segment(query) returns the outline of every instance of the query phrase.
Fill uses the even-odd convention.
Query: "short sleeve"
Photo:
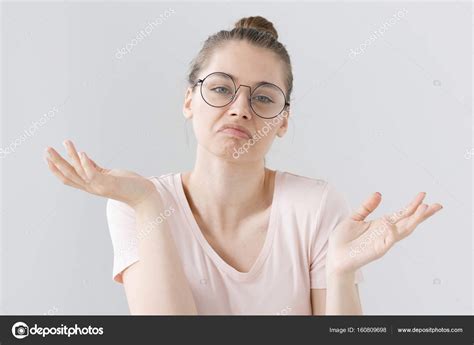
[[[326,289],[326,256],[328,248],[328,241],[330,233],[335,229],[340,222],[349,217],[352,212],[350,205],[342,194],[333,187],[332,183],[327,183],[322,195],[321,201],[316,219],[316,226],[311,238],[310,257],[310,287],[313,289]],[[355,272],[355,283],[359,283],[365,280],[360,269]]]
[[[116,282],[123,283],[122,276],[122,272],[128,267],[139,260],[138,251],[138,237],[136,234],[136,219],[134,209],[125,203],[108,198],[106,212],[108,225],[113,247],[114,254],[113,265],[113,278]]]

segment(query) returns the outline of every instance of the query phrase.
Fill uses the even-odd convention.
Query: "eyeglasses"
[[[267,119],[273,118],[279,115],[290,103],[286,101],[286,97],[283,91],[277,86],[273,84],[264,82],[258,85],[253,91],[250,86],[242,84],[237,88],[233,78],[228,74],[221,72],[213,72],[203,79],[199,79],[193,86],[193,88],[200,83],[200,92],[204,101],[211,106],[216,107],[224,107],[232,103],[236,96],[238,89],[242,86],[250,88],[250,106],[257,116]]]

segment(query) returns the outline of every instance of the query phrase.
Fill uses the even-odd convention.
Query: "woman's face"
[[[194,131],[199,145],[211,153],[223,158],[235,161],[262,161],[276,135],[282,137],[287,130],[289,113],[284,111],[277,117],[270,119],[265,119],[256,115],[250,106],[249,102],[250,90],[246,87],[240,87],[232,103],[220,108],[212,107],[203,100],[200,93],[200,83],[192,91],[190,87],[186,94],[183,109],[184,117],[192,119]],[[241,84],[251,86],[253,91],[255,86],[260,82],[266,82],[274,84],[286,93],[283,64],[276,54],[266,49],[254,46],[244,41],[231,41],[216,49],[205,66],[199,73],[198,78],[203,79],[212,72],[223,72],[233,76],[237,89]],[[250,138],[236,134],[231,130],[222,130],[223,125],[235,125],[244,127],[250,134]]]

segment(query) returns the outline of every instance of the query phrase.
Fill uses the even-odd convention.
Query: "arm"
[[[140,260],[129,267],[123,272],[123,280],[131,314],[196,314],[196,308],[190,288],[183,271],[178,253],[167,222],[159,223],[155,221],[164,207],[155,185],[147,179],[135,173],[124,170],[102,168],[83,152],[79,155],[73,143],[68,140],[63,143],[72,162],[66,161],[54,148],[48,147],[46,161],[52,173],[64,184],[91,194],[123,202],[135,210],[138,242],[138,255]]]
[[[325,315],[326,307],[326,289],[311,289],[311,296],[310,294],[312,309],[312,315]]]
[[[329,280],[328,285],[328,289],[311,289],[311,293],[312,315],[362,315],[362,311],[358,288],[358,284],[345,284],[344,279],[340,280],[335,279],[333,280]]]
[[[326,315],[362,315],[362,309],[357,284],[354,283],[354,273],[348,276],[336,275],[328,278],[327,282]]]
[[[137,219],[137,233],[142,229],[146,229],[143,236],[139,236],[138,247],[140,260],[126,269],[123,274],[124,286],[131,314],[164,314],[168,315],[197,314],[196,308],[189,284],[185,276],[181,262],[167,221],[159,223],[152,221],[158,217],[164,208],[158,194],[135,208]]]
[[[338,225],[329,238],[329,247],[327,255],[326,276],[327,285],[326,308],[326,314],[331,315],[362,315],[362,310],[355,281],[355,274],[356,270],[373,261],[380,258],[397,242],[410,235],[419,224],[442,208],[440,204],[427,205],[422,203],[426,193],[419,193],[412,202],[407,205],[404,209],[390,215],[386,215],[378,219],[370,221],[364,221],[368,215],[374,211],[381,201],[381,196],[378,192],[369,197],[353,215]]]

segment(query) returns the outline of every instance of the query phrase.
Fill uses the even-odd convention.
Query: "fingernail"
[[[379,194],[377,195],[382,196],[380,192],[376,192],[376,194]]]

